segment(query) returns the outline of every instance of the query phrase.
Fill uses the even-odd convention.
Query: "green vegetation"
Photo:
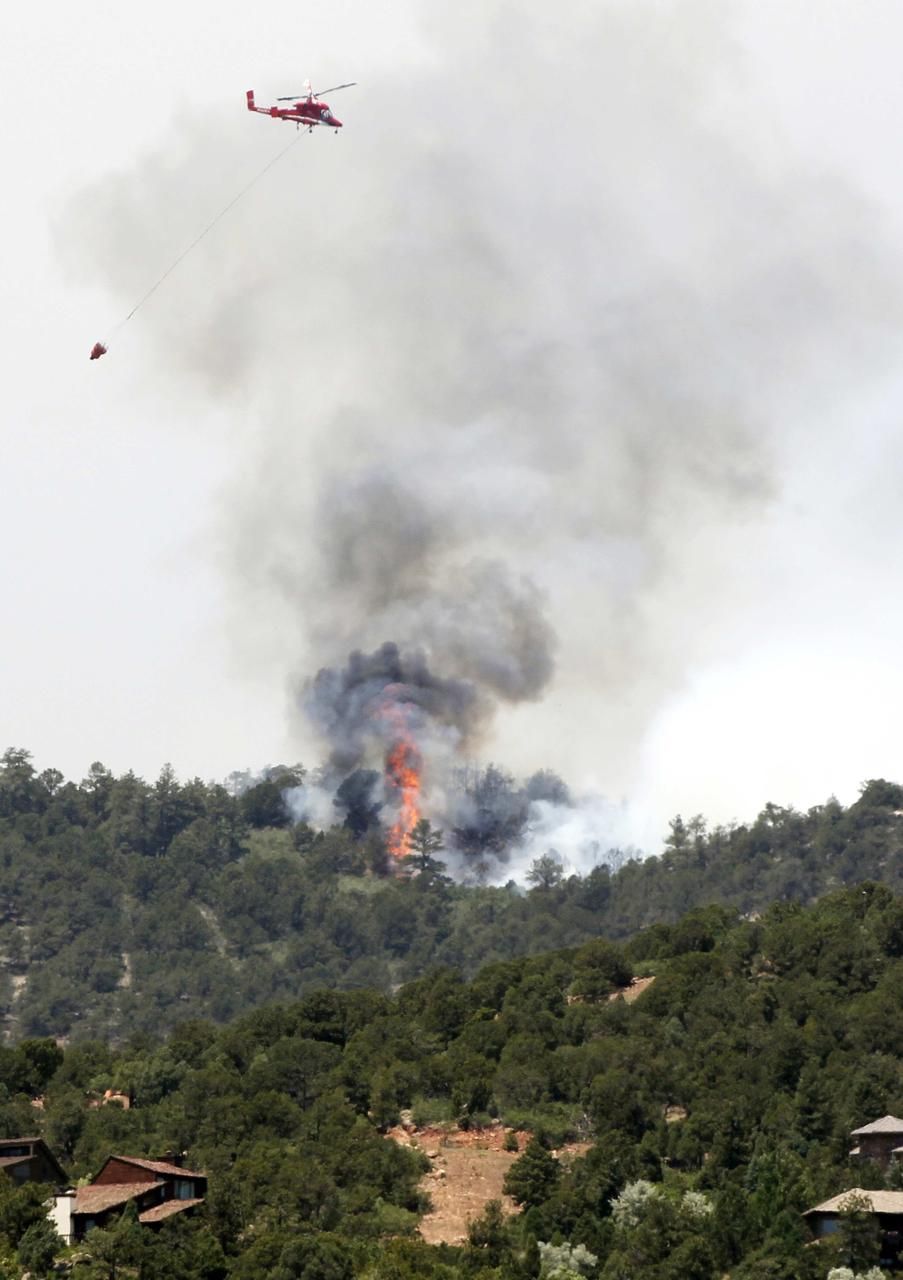
[[[209,1202],[196,1216],[149,1233],[126,1215],[75,1252],[74,1280],[118,1274],[190,1280],[342,1277],[509,1280],[580,1276],[602,1280],[824,1280],[831,1267],[865,1273],[874,1262],[874,1225],[856,1211],[832,1242],[809,1247],[800,1212],[848,1187],[899,1186],[900,1170],[849,1162],[850,1130],[883,1114],[903,1112],[903,899],[869,882],[828,895],[810,909],[784,901],[751,920],[719,905],[696,909],[672,925],[657,924],[622,945],[603,942],[488,965],[469,982],[448,968],[432,971],[390,996],[371,990],[313,992],[296,1001],[254,1009],[220,1028],[208,1021],[185,1021],[165,1040],[141,1032],[126,1043],[24,1041],[0,1054],[0,1129],[10,1135],[39,1128],[75,1177],[94,1172],[112,1150],[141,1155],[183,1150],[187,1165],[210,1172]],[[534,1135],[509,1172],[506,1188],[522,1208],[512,1219],[490,1202],[461,1247],[425,1245],[416,1235],[425,1159],[380,1134],[411,1107],[473,1127],[496,1120]],[[0,1269],[46,1266],[47,1236],[38,1223],[40,1195],[0,1180]],[[656,978],[634,1002],[608,999],[640,964]],[[89,1105],[108,1089],[131,1093],[134,1107]],[[553,1150],[573,1138],[588,1144],[585,1156],[560,1161]]]
[[[479,877],[487,847],[497,854],[522,827],[524,791],[513,792],[503,771],[489,767],[472,785],[482,807],[472,827],[443,834],[422,823],[400,876],[389,874],[384,839],[367,814],[352,808],[344,823],[322,833],[291,819],[283,795],[304,776],[301,767],[275,769],[239,795],[196,779],[181,784],[168,767],[152,785],[130,773],[117,779],[99,763],[76,785],[51,768],[37,774],[25,751],[9,750],[0,759],[0,1009],[8,1038],[58,1036],[115,1042],[201,1018],[221,1023],[268,1001],[294,999],[318,988],[391,990],[439,965],[473,976],[482,966],[599,939],[626,939],[650,925],[672,924],[692,908],[715,902],[749,915],[777,900],[810,903],[829,890],[871,879],[903,890],[903,787],[873,780],[849,809],[831,801],[804,814],[768,805],[752,825],[708,831],[702,818],[674,819],[661,856],[638,861],[615,849],[587,876],[564,875],[557,858],[539,857],[528,877],[530,889],[451,883],[442,847],[452,840]],[[606,982],[606,962],[586,953],[576,980],[592,996],[595,964]],[[693,949],[696,916],[683,925],[682,946]],[[539,775],[542,795],[554,793],[552,775]]]

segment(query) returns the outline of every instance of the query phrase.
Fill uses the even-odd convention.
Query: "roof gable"
[[[168,1162],[120,1155],[113,1157],[123,1162],[152,1172],[174,1177],[193,1178],[202,1178],[207,1176],[203,1173],[190,1170]]]
[[[885,1115],[884,1117],[869,1124],[852,1131],[851,1136],[856,1137],[871,1134],[888,1134],[903,1133],[903,1119],[898,1118],[891,1115]]]
[[[206,1174],[196,1171],[189,1170],[168,1162],[117,1154],[109,1156],[95,1178],[96,1182],[111,1162],[115,1161],[119,1164],[170,1178],[197,1179],[206,1179]]]
[[[807,1214],[818,1213],[843,1213],[848,1207],[848,1203],[852,1198],[861,1199],[868,1203],[873,1213],[882,1214],[896,1214],[903,1215],[903,1191],[867,1190],[860,1188],[851,1188],[807,1211]]]
[[[38,1136],[25,1136],[12,1138],[0,1139],[0,1167],[8,1168],[36,1157],[43,1157],[55,1175],[54,1180],[61,1185],[67,1181],[67,1175],[44,1139]],[[10,1149],[29,1146],[33,1148],[33,1155],[9,1155]]]

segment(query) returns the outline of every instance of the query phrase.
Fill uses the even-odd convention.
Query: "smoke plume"
[[[373,654],[352,653],[344,669],[322,669],[303,691],[303,705],[332,748],[330,762],[343,777],[366,761],[374,741],[383,753],[394,744],[403,728],[419,740],[426,733],[447,731],[455,747],[466,741],[486,712],[477,687],[469,681],[436,677],[430,670],[423,653],[402,654],[394,643],[386,643]]]
[[[164,358],[232,411],[245,452],[225,521],[240,620],[266,636],[258,658],[289,667],[299,737],[327,743],[336,783],[384,752],[394,729],[381,708],[391,701],[427,750],[453,758],[494,745],[525,773],[549,761],[570,776],[593,773],[617,789],[630,784],[644,736],[661,705],[695,667],[721,652],[760,578],[754,562],[755,526],[780,493],[782,452],[799,408],[838,403],[891,358],[900,295],[880,227],[857,194],[788,152],[768,125],[768,101],[747,102],[728,6],[703,3],[645,6],[575,0],[562,22],[539,0],[422,7],[425,58],[402,68],[351,68],[361,84],[343,102],[344,134],[306,138],[268,178],[268,190],[240,205],[148,306],[130,350],[155,341]],[[76,198],[61,232],[70,260],[132,298],[155,265],[190,239],[194,223],[280,142],[263,118],[246,117],[235,115],[179,123],[180,147],[162,156],[137,155],[131,168]],[[174,315],[182,318],[178,350],[170,342]]]

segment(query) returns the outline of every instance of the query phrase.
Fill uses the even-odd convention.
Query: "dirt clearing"
[[[466,1241],[468,1223],[481,1215],[490,1200],[499,1200],[506,1215],[518,1213],[518,1207],[502,1190],[505,1174],[527,1145],[531,1134],[522,1131],[515,1133],[519,1151],[505,1151],[504,1142],[511,1131],[497,1125],[484,1129],[463,1131],[453,1126],[416,1129],[411,1126],[396,1126],[386,1135],[399,1143],[422,1150],[431,1162],[431,1170],[424,1175],[421,1185],[430,1198],[433,1209],[421,1219],[420,1234],[428,1244],[459,1244]],[[584,1154],[590,1143],[570,1144],[556,1155],[573,1157]]]

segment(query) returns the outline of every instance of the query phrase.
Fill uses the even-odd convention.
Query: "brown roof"
[[[861,1135],[888,1133],[903,1133],[903,1120],[891,1115],[886,1115],[880,1119],[851,1132],[851,1136],[857,1137]]]
[[[178,1213],[203,1203],[203,1199],[189,1199],[185,1200],[172,1200],[166,1201],[139,1214],[139,1221],[146,1224],[162,1221]]]
[[[185,1169],[179,1166],[166,1162],[121,1155],[116,1155],[109,1158],[157,1173],[172,1177],[183,1177],[194,1178],[207,1177],[202,1173]]]
[[[807,1211],[807,1213],[818,1213],[844,1212],[852,1197],[861,1198],[867,1201],[873,1213],[884,1214],[903,1214],[903,1191],[867,1190],[856,1188],[851,1188]]]
[[[30,1160],[35,1156],[42,1156],[52,1165],[57,1177],[57,1181],[61,1183],[66,1181],[66,1174],[46,1142],[41,1137],[24,1137],[9,1139],[0,1139],[0,1152],[11,1147],[32,1145],[35,1149],[32,1155],[25,1155],[5,1156],[0,1153],[0,1169],[11,1167],[21,1162]]]
[[[73,1213],[84,1214],[96,1214],[120,1204],[124,1204],[134,1197],[144,1194],[148,1191],[148,1184],[108,1184],[84,1186],[77,1189],[73,1208]]]

